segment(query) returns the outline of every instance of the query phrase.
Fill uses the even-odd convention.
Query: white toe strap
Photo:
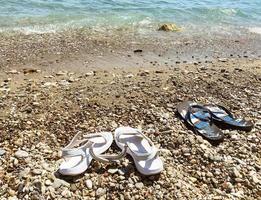
[[[64,148],[62,150],[62,156],[65,157],[83,156],[85,156],[86,152],[86,148],[92,147],[93,143],[91,140],[95,138],[100,137],[104,139],[104,144],[105,142],[106,144],[107,140],[102,133],[96,133],[92,134],[84,135],[83,136],[81,132],[78,132],[73,138],[69,144]],[[79,146],[80,144],[84,144],[80,146]],[[84,139],[81,139],[82,138]]]
[[[135,132],[125,132],[117,135],[116,138],[119,142],[124,143],[125,143],[125,148],[128,147],[128,148],[137,158],[141,160],[145,160],[153,158],[158,154],[158,150],[154,145],[152,141],[144,134],[139,130],[134,128]],[[123,136],[123,135],[139,137],[142,141],[142,139],[146,139],[150,145],[152,147],[147,151],[149,152],[144,153],[136,152],[138,151],[134,151],[130,148],[130,144],[129,142],[125,142],[119,137]]]
[[[80,156],[84,156],[86,154],[85,149],[87,148],[80,148],[78,149],[63,149],[62,152],[62,156],[65,157],[69,157]]]

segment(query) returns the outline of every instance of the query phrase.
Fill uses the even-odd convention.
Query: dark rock
[[[144,51],[140,49],[137,49],[132,52],[137,53],[142,53]]]

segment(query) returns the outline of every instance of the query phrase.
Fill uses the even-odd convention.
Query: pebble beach
[[[47,41],[43,47],[30,42],[23,39],[23,43],[8,46],[1,55],[10,58],[1,60],[1,69],[0,128],[1,132],[0,145],[0,199],[132,199],[261,199],[261,159],[260,155],[261,125],[260,99],[261,89],[260,54],[249,52],[227,53],[227,57],[223,57],[203,54],[199,57],[186,53],[191,45],[205,45],[193,41],[183,45],[176,44],[175,54],[170,58],[172,51],[161,43],[156,49],[156,42],[138,43],[131,42],[129,48],[121,44],[110,43],[110,40],[83,40],[79,35],[80,40],[74,40],[67,49],[60,43],[52,48],[60,49],[60,53],[52,55],[53,49],[48,46]],[[63,177],[57,171],[61,162],[61,148],[65,146],[78,131],[89,133],[100,131],[113,131],[118,127],[123,125],[141,128],[160,150],[160,155],[164,163],[164,170],[160,175],[147,177],[138,173],[131,157],[127,157],[116,163],[103,164],[93,160],[86,173],[76,177]],[[212,144],[187,128],[176,113],[176,107],[179,102],[187,99],[203,103],[216,103],[224,105],[231,110],[234,115],[244,117],[255,124],[254,129],[249,133],[233,130],[223,130],[226,138],[219,144]],[[119,149],[114,143],[108,153],[119,153]],[[215,48],[219,48],[222,43],[216,43]],[[232,44],[241,45],[240,40]],[[176,55],[180,51],[183,59]],[[220,55],[230,50],[226,48]],[[83,46],[83,44],[92,44],[93,46]],[[16,52],[24,47],[25,51]],[[72,51],[71,47],[78,50]]]
[[[187,200],[222,200],[226,199],[239,200],[261,200],[261,61],[260,2],[256,0],[249,2],[243,0],[236,3],[229,0],[225,2],[192,0],[176,2],[170,0],[124,1],[43,1],[39,0],[13,2],[6,0],[0,9],[0,200],[97,200]],[[122,126],[128,126],[140,129],[155,145],[164,164],[164,170],[158,175],[145,176],[139,173],[132,158],[128,155],[117,162],[103,163],[93,160],[85,173],[75,176],[65,176],[57,172],[62,161],[62,150],[79,131],[86,134],[107,131],[114,133],[115,129]],[[255,125],[251,132],[223,129],[224,140],[217,143],[210,142],[194,132],[185,124],[177,113],[177,104],[187,100],[205,104],[219,104],[225,106],[238,118],[249,120]],[[119,154],[121,150],[114,142],[106,153]]]

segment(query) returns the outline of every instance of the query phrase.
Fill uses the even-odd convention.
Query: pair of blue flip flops
[[[185,121],[189,125],[193,128],[195,132],[201,135],[210,140],[221,140],[225,137],[223,133],[218,127],[224,128],[235,129],[246,131],[250,131],[253,127],[253,123],[244,119],[239,119],[235,118],[229,110],[222,106],[218,105],[209,104],[205,105],[198,104],[194,102],[190,101],[184,101],[178,105],[177,110],[178,112]]]

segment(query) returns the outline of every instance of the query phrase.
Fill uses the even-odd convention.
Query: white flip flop
[[[115,130],[115,141],[118,146],[124,151],[124,149],[127,149],[127,153],[131,155],[139,172],[145,175],[151,175],[160,173],[163,169],[163,163],[159,156],[158,155],[158,149],[154,146],[153,142],[140,131],[140,130],[129,127],[120,127]]]
[[[72,176],[81,174],[86,171],[92,160],[94,158],[98,160],[107,161],[107,159],[100,158],[99,155],[107,150],[111,145],[113,141],[113,138],[112,133],[108,132],[103,132],[91,134],[86,135],[79,132],[74,137],[70,143],[63,149],[62,150],[62,155],[64,158],[64,162],[62,162],[59,168],[59,172],[63,175],[70,175]]]

